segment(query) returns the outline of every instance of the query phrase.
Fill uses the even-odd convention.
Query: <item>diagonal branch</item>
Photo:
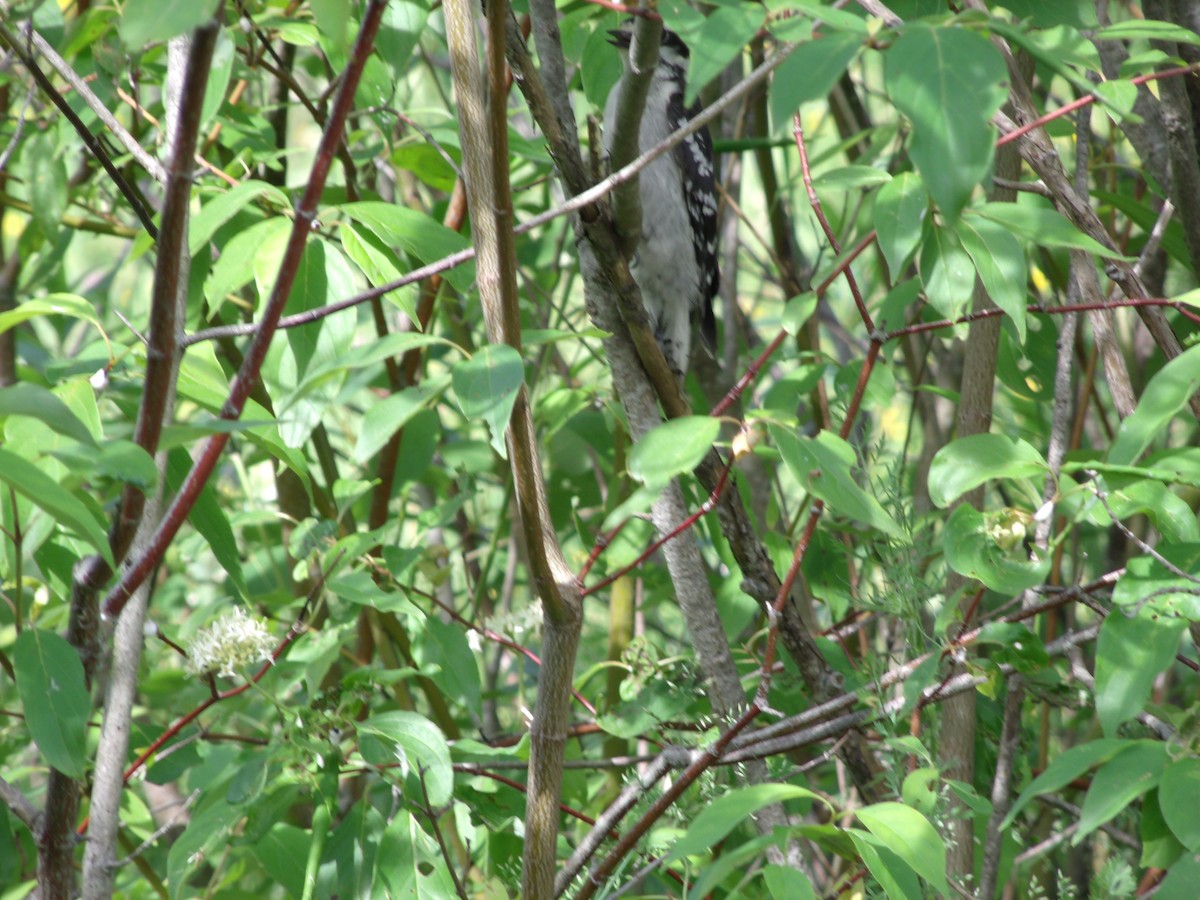
[[[158,159],[146,150],[116,118],[104,103],[66,60],[46,41],[42,35],[31,27],[27,27],[26,32],[31,38],[32,44],[61,78],[68,83],[80,98],[138,163],[158,182],[165,183],[167,179],[166,169]],[[8,13],[8,4],[0,0],[0,8]]]
[[[90,131],[41,69],[30,51],[32,27],[26,22],[27,40],[17,36],[0,21],[0,37],[21,60],[44,93],[72,126],[90,152],[100,163],[133,210],[147,232],[155,239],[159,236],[151,213],[140,194],[116,167],[100,140]]]
[[[308,237],[315,225],[317,207],[338,148],[362,72],[381,22],[386,0],[370,0],[355,44],[326,123],[305,191],[299,203],[274,286],[267,301],[259,328],[233,381],[219,417],[227,421],[239,418],[251,391],[258,380],[266,355],[295,280]],[[150,575],[183,523],[213,471],[229,438],[229,433],[218,433],[209,438],[144,552],[126,569],[117,585],[110,591],[103,604],[104,615],[112,616],[118,614],[135,589]]]

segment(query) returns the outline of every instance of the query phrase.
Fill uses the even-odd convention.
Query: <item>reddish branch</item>
[[[998,147],[1014,141],[1036,129],[1093,103],[1099,98],[1094,94],[1089,94],[1068,103],[1063,106],[1005,134],[995,143]],[[1130,79],[1130,84],[1141,85],[1151,81],[1182,76],[1200,71],[1200,65],[1191,65],[1143,75]]]
[[[289,297],[310,232],[315,227],[317,206],[339,147],[347,117],[353,105],[355,92],[381,22],[386,0],[371,0],[346,70],[343,75],[319,145],[307,185],[297,210],[276,281],[268,300],[260,323],[220,413],[222,419],[237,420],[250,393],[259,378],[261,369],[284,307]],[[208,440],[144,552],[126,571],[104,601],[103,612],[109,616],[117,615],[133,592],[155,568],[192,508],[216,466],[230,435],[218,432]]]

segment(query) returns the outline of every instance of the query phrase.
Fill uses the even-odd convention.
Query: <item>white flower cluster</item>
[[[189,643],[186,670],[195,676],[213,671],[220,676],[235,677],[237,668],[259,662],[270,662],[275,642],[261,619],[249,616],[240,606],[233,609],[196,634]]]
[[[506,612],[500,612],[491,617],[485,624],[492,630],[503,634],[519,641],[526,632],[536,635],[540,629],[542,622],[542,608],[539,600],[517,609]]]

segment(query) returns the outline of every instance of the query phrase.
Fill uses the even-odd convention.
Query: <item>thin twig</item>
[[[0,37],[19,57],[44,93],[72,126],[90,152],[100,163],[133,210],[145,229],[156,240],[158,233],[151,213],[140,195],[118,170],[99,139],[90,131],[37,64],[36,60],[25,46],[26,42],[12,33],[4,23],[0,21]],[[31,24],[25,23],[26,32],[32,32]]]
[[[158,182],[166,183],[167,173],[162,163],[145,149],[116,118],[79,75],[36,30],[27,26],[26,33],[31,35],[33,45],[52,67],[74,90],[84,103],[110,131],[117,140],[144,169]],[[0,2],[0,6],[8,5]]]

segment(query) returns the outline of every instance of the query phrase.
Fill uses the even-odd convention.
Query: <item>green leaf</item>
[[[690,416],[677,418],[656,427],[646,434],[634,445],[628,460],[629,475],[652,490],[661,489],[673,478],[693,471],[708,452],[719,434],[720,421],[707,416]]]
[[[284,823],[277,823],[267,833],[252,844],[252,852],[270,878],[285,889],[290,897],[299,897],[302,893],[306,860],[310,839],[309,833],[303,829]]]
[[[208,852],[219,846],[227,846],[230,841],[230,830],[242,817],[244,813],[239,807],[233,806],[221,800],[192,814],[186,830],[171,844],[167,860],[167,880],[170,887],[170,900],[194,895],[189,888],[189,873],[203,865]]]
[[[687,896],[693,900],[713,897],[715,891],[730,878],[743,878],[748,867],[755,863],[768,848],[781,846],[785,837],[781,834],[765,833],[723,847],[721,851],[696,871],[697,878],[690,884]]]
[[[1001,831],[1007,830],[1019,814],[1036,796],[1054,792],[1067,785],[1091,769],[1138,742],[1119,739],[1097,739],[1068,749],[1052,757],[1046,769],[1031,782],[1021,793],[1000,826]]]
[[[430,617],[425,621],[422,644],[417,658],[423,664],[435,664],[439,669],[429,676],[442,690],[445,695],[460,704],[473,715],[481,714],[481,681],[475,652],[471,649],[465,629],[456,623],[446,623],[435,617]]]
[[[930,500],[939,508],[944,508],[961,496],[989,480],[998,479],[1032,478],[1047,472],[1048,466],[1035,448],[1024,440],[1011,438],[1005,435],[988,433],[959,438],[941,448],[931,461],[928,479]]]
[[[45,388],[31,383],[20,382],[14,385],[0,389],[0,416],[18,415],[38,419],[54,431],[89,447],[96,447],[96,442],[88,428],[60,398]]]
[[[1115,251],[1105,247],[1089,236],[1081,232],[1056,210],[1039,202],[1030,201],[1020,203],[998,202],[987,202],[969,210],[968,215],[981,217],[1000,224],[1016,235],[1038,246],[1083,250],[1088,253],[1115,259],[1128,259]]]
[[[96,518],[85,504],[30,462],[4,449],[0,449],[0,479],[46,512],[61,525],[69,529],[89,543],[112,566],[113,561],[106,534]]]
[[[1168,868],[1183,855],[1185,849],[1166,823],[1160,804],[1162,790],[1156,789],[1149,792],[1142,798],[1141,807],[1140,836],[1142,844],[1140,865],[1145,868]],[[1190,802],[1191,794],[1179,798]]]
[[[369,717],[357,727],[361,742],[360,749],[365,760],[374,765],[388,765],[398,763],[412,771],[420,769],[423,774],[430,801],[435,807],[449,803],[453,787],[453,773],[448,745],[442,732],[429,720],[418,714],[405,711],[391,711]]]
[[[939,774],[935,768],[925,767],[910,772],[906,775],[902,784],[901,795],[905,805],[924,815],[933,814],[937,806]]]
[[[148,43],[168,40],[191,30],[211,19],[217,8],[218,0],[126,0],[120,20],[119,33],[122,41],[131,51],[138,51]]]
[[[194,256],[210,241],[217,230],[245,207],[261,197],[266,197],[278,208],[285,209],[289,206],[287,196],[278,188],[265,182],[253,179],[242,183],[204,203],[200,211],[191,218],[189,225],[189,252]]]
[[[388,888],[388,892],[378,892],[374,896],[405,898],[409,900],[444,900],[458,895],[454,881],[446,867],[446,861],[436,841],[423,831],[415,817],[406,809],[401,809],[386,827],[376,858],[377,872],[376,883]]]
[[[413,332],[395,332],[361,347],[355,347],[353,354],[329,355],[316,359],[295,389],[296,395],[305,395],[317,385],[330,380],[334,374],[340,384],[342,374],[378,365],[388,359],[400,356],[409,351],[432,346],[444,346],[458,349],[453,343],[441,337]]]
[[[446,227],[429,216],[414,209],[376,201],[362,201],[344,204],[338,208],[345,215],[374,232],[386,245],[399,247],[424,263],[430,263],[469,247],[470,243],[464,236]],[[465,293],[470,289],[475,276],[474,265],[468,262],[443,273],[446,280],[456,289]]]
[[[225,101],[229,83],[231,78],[236,54],[234,42],[230,37],[230,31],[222,30],[218,35],[207,83],[200,117],[201,129],[206,130]]]
[[[209,546],[218,562],[227,574],[240,596],[248,602],[251,598],[242,569],[238,543],[225,512],[211,482],[204,485],[188,514],[188,520]],[[190,471],[192,464],[191,456],[182,448],[174,448],[168,452],[166,478],[168,489],[173,493],[177,491]]]
[[[775,132],[791,132],[793,115],[802,103],[825,99],[863,45],[863,37],[850,33],[833,33],[800,44],[777,69],[772,80],[770,90],[770,104],[772,125]]]
[[[95,325],[107,344],[108,339],[92,304],[82,297],[74,294],[62,293],[52,293],[41,297],[25,301],[13,309],[0,313],[0,334],[23,322],[40,316],[63,315],[87,321]]]
[[[1108,487],[1107,504],[1116,520],[1124,520],[1135,514],[1144,514],[1168,542],[1175,543],[1200,543],[1200,524],[1189,503],[1161,482],[1148,479],[1134,481],[1122,487]],[[1107,509],[1093,498],[1089,496],[1091,521],[1104,526],[1109,526],[1112,522]],[[1104,481],[1118,481],[1115,477]]]
[[[901,541],[907,541],[906,534],[875,498],[858,486],[850,471],[856,464],[854,450],[848,443],[831,432],[823,431],[815,438],[803,438],[786,429],[772,424],[769,431],[791,474],[811,493],[822,500],[834,511]]]
[[[786,304],[782,319],[783,328],[791,335],[795,336],[814,313],[818,304],[818,298],[815,292],[810,291],[798,295],[789,299]]]
[[[370,229],[345,222],[340,230],[343,247],[348,257],[358,266],[373,288],[399,280],[402,276],[398,258]],[[403,311],[411,320],[416,321],[418,317],[413,288],[407,287],[388,292],[383,297]]]
[[[906,172],[897,175],[881,187],[875,198],[874,219],[879,246],[894,278],[899,277],[905,263],[920,243],[928,214],[928,194],[921,178],[917,173]]]
[[[945,878],[946,850],[942,837],[925,816],[908,806],[894,802],[884,802],[865,807],[856,812],[857,817],[869,831],[881,840],[916,872],[944,895],[951,894]]]
[[[231,237],[222,249],[220,256],[213,265],[204,285],[205,300],[213,311],[218,311],[228,295],[233,294],[255,278],[255,263],[262,248],[276,244],[279,240],[285,240],[291,226],[289,220],[280,215],[255,224]]]
[[[1117,120],[1122,120],[1130,115],[1137,100],[1138,88],[1132,81],[1115,79],[1101,82],[1095,86],[1094,92],[1104,106],[1114,113]]]
[[[17,688],[29,733],[48,764],[74,779],[83,778],[86,761],[86,730],[91,704],[79,652],[57,634],[39,629],[26,628],[18,635],[13,645],[11,655]]]
[[[759,784],[746,787],[733,789],[717,798],[704,807],[679,840],[674,845],[663,861],[669,863],[710,849],[726,837],[730,832],[754,813],[767,806],[798,799],[819,800],[826,802],[821,796],[805,788],[783,784]]]
[[[355,462],[364,463],[370,460],[391,438],[397,431],[445,390],[449,382],[447,378],[440,377],[403,390],[371,405],[363,417],[354,453]]]
[[[280,346],[269,355],[263,373],[269,389],[279,398],[276,407],[280,436],[289,447],[299,448],[306,443],[313,430],[322,422],[337,399],[345,374],[343,364],[349,356],[356,329],[356,317],[354,311],[345,311],[288,331],[286,347]],[[299,313],[317,309],[333,298],[344,297],[354,290],[355,277],[349,262],[336,247],[321,240],[311,240],[305,248],[288,301],[288,312]],[[307,379],[308,372],[322,367],[328,375],[320,379]]]
[[[24,151],[28,163],[27,186],[32,215],[46,237],[52,240],[62,226],[61,220],[68,204],[68,179],[65,165],[58,153],[51,133],[35,132]]]
[[[349,8],[342,0],[309,0],[309,5],[312,10],[318,28],[335,52],[344,53],[347,47],[347,29],[350,21]]]
[[[885,55],[885,78],[888,92],[896,106],[912,123],[910,155],[949,225],[955,222],[992,164],[995,135],[989,120],[1006,98],[1007,69],[997,49],[983,36],[959,27],[930,28],[914,22],[907,27]]]
[[[760,6],[749,4],[718,6],[696,29],[691,29],[683,36],[691,49],[685,106],[690,106],[705,86],[728,66],[730,62],[741,54],[745,45],[751,41],[762,25],[764,13]]]
[[[1163,817],[1174,835],[1184,847],[1193,852],[1200,851],[1200,806],[1196,802],[1200,795],[1200,759],[1193,757],[1185,757],[1169,763],[1164,771],[1159,784],[1159,803]]]
[[[788,22],[797,20],[808,23],[808,30],[795,29],[801,35],[811,35],[813,22],[820,25],[822,31],[832,30],[853,32],[867,38],[872,32],[868,19],[852,9],[842,9],[823,0],[773,0],[765,5],[768,9],[785,8],[790,12],[797,13],[788,19],[774,20],[768,24],[774,34],[795,33],[790,29],[785,28]],[[736,0],[724,0],[724,2],[736,2]]]
[[[1107,455],[1107,462],[1119,465],[1131,465],[1154,440],[1162,435],[1168,423],[1187,403],[1200,385],[1200,344],[1185,351],[1162,367],[1150,380],[1144,389],[1134,412],[1122,421]]]
[[[788,866],[771,864],[764,867],[761,872],[764,882],[773,900],[816,900],[816,895],[812,884],[804,874]]]
[[[1180,617],[1188,621],[1200,621],[1200,599],[1197,595],[1195,581],[1179,575],[1150,554],[1129,559],[1124,576],[1119,580],[1113,592],[1113,604],[1130,611],[1151,612],[1163,616]],[[1194,543],[1170,544],[1163,542],[1157,553],[1176,569],[1185,573],[1200,571],[1200,544]]]
[[[1043,642],[1039,636],[1022,624],[997,621],[985,623],[976,641],[979,645],[994,644],[999,645],[999,650],[991,655],[990,661],[999,664],[1012,664],[1019,672],[1029,673],[1044,669],[1050,662]]]
[[[1167,760],[1166,746],[1162,743],[1146,741],[1136,743],[1117,754],[1096,772],[1082,804],[1077,832],[1072,838],[1072,846],[1077,846],[1092,832],[1125,810],[1136,798],[1157,786]]]
[[[1109,614],[1102,625],[1097,643],[1095,674],[1096,711],[1102,729],[1106,735],[1116,735],[1118,726],[1143,709],[1158,675],[1172,664],[1186,621],[1158,616],[1153,610],[1144,610],[1131,617],[1119,609]]]
[[[296,271],[294,283],[288,297],[284,312],[288,315],[306,312],[322,305],[328,300],[329,286],[326,271],[326,245],[319,238],[306,244]],[[274,231],[259,247],[254,259],[254,276],[261,306],[275,289],[281,265],[291,233],[291,228]],[[306,371],[320,336],[324,319],[300,327],[287,329],[285,337],[294,358],[297,371],[301,376]]]
[[[1200,36],[1184,27],[1169,22],[1146,19],[1132,19],[1127,21],[1113,24],[1097,30],[1094,36],[1094,40],[1127,40],[1142,39],[1160,41],[1168,41],[1196,45],[1200,45]]]
[[[411,57],[426,27],[430,4],[427,0],[423,2],[408,2],[404,0],[391,0],[385,8],[381,25],[376,42],[376,49],[383,60],[393,67],[398,76],[408,75]]]
[[[993,302],[1012,319],[1017,331],[1019,342],[1024,344],[1026,331],[1026,286],[1028,275],[1024,251],[1021,245],[1009,231],[995,223],[978,217],[965,217],[958,222],[958,234],[964,248],[971,258],[982,283]]]
[[[456,363],[451,371],[453,389],[459,405],[465,417],[471,421],[483,420],[488,425],[492,446],[501,457],[506,457],[505,434],[516,399],[524,383],[524,363],[519,353],[509,345],[487,345],[470,358]]]
[[[1196,892],[1196,886],[1200,881],[1200,854],[1188,854],[1179,859],[1170,869],[1167,875],[1157,887],[1153,895],[1156,900],[1193,900]]]
[[[922,245],[919,262],[919,274],[930,304],[946,318],[955,319],[965,311],[971,299],[976,274],[972,260],[963,247],[957,233],[947,228],[936,225],[929,229]]]
[[[1010,513],[984,515],[964,502],[956,508],[945,525],[943,533],[943,546],[947,563],[954,571],[983,583],[986,587],[1004,594],[1014,595],[1043,582],[1049,573],[1050,559],[1048,553],[1045,559],[1030,559],[1013,530]]]
[[[884,170],[869,165],[847,165],[824,171],[813,179],[814,188],[826,191],[848,191],[885,185],[892,180],[891,176]]]
[[[860,855],[865,866],[883,889],[890,900],[909,900],[925,895],[916,874],[908,864],[888,847],[886,843],[872,834],[849,828],[847,832]]]
[[[907,717],[921,700],[925,689],[931,686],[939,674],[940,658],[939,654],[930,654],[925,660],[921,662],[903,684],[904,705],[897,717],[901,719]]]
[[[415,143],[396,147],[392,152],[390,161],[397,169],[410,172],[429,186],[442,191],[449,192],[453,190],[457,177],[456,171],[435,147],[425,143]],[[457,149],[443,146],[452,160],[461,163],[461,154]]]
[[[128,483],[144,491],[149,491],[157,482],[157,471],[154,460],[146,450],[130,441],[109,439],[105,441],[95,461],[97,474],[119,481]]]

